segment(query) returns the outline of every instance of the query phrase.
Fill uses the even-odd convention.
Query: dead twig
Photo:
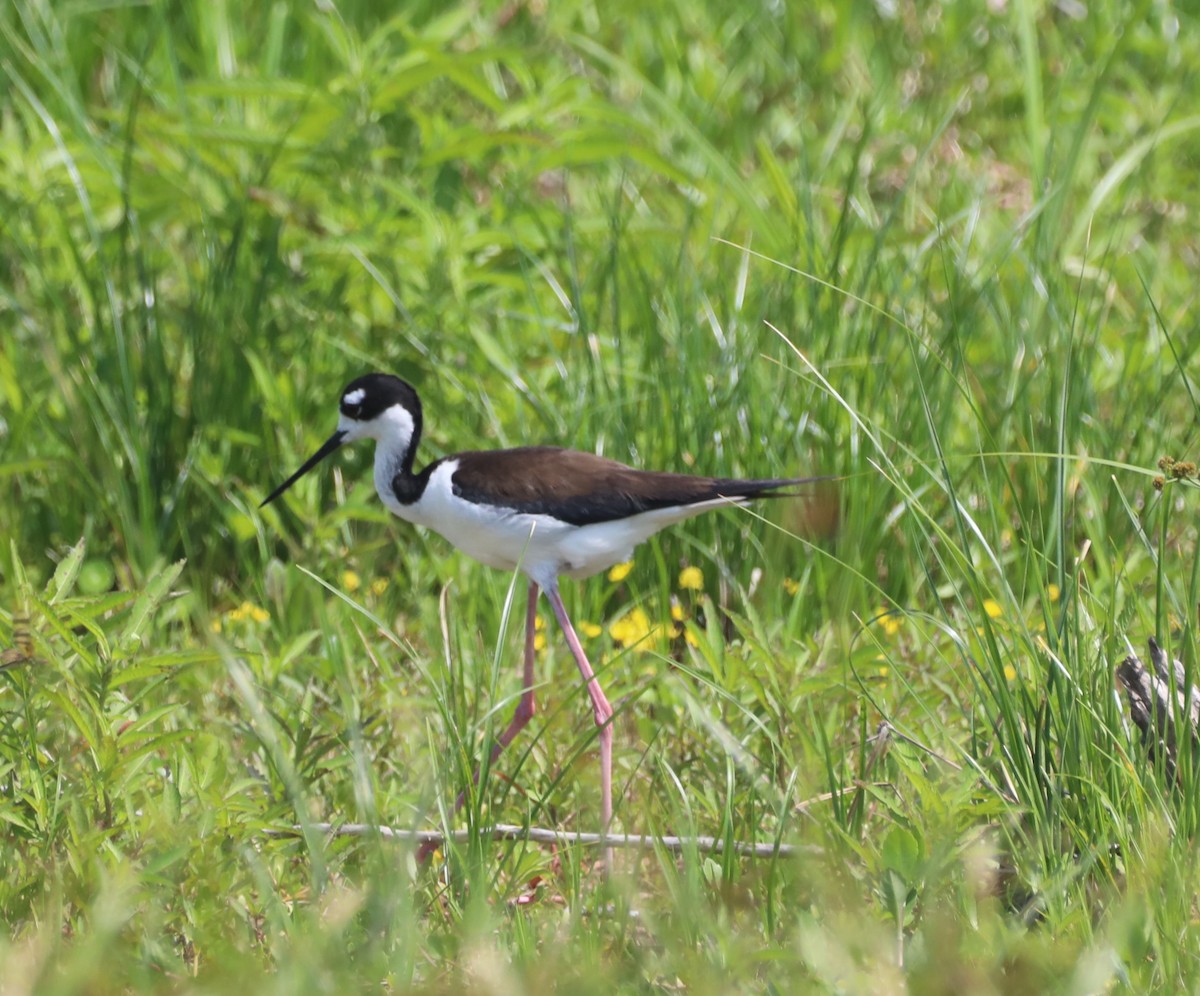
[[[541,844],[574,844],[604,846],[610,848],[649,848],[660,847],[671,853],[680,853],[689,848],[705,853],[723,853],[727,843],[724,839],[707,836],[686,837],[627,834],[603,834],[592,832],[569,832],[543,828],[504,824],[496,824],[479,830],[479,835],[504,840],[524,840]],[[313,823],[304,828],[298,825],[286,830],[268,830],[266,835],[274,837],[297,836],[306,830],[344,837],[378,837],[385,840],[418,844],[443,845],[448,839],[461,844],[471,838],[472,831],[464,830],[453,831],[448,835],[436,830],[412,830],[352,823],[343,824]],[[728,844],[736,854],[748,857],[790,857],[805,851],[819,851],[819,848],[792,844],[754,843],[735,841]]]

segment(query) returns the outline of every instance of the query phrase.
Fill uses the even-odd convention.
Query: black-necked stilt
[[[546,446],[465,452],[445,457],[414,473],[413,464],[422,429],[422,408],[416,391],[407,383],[389,374],[371,373],[352,381],[341,394],[337,431],[292,475],[261,503],[270,503],[339,446],[365,438],[375,439],[374,483],[381,500],[400,519],[435,530],[461,550],[488,566],[510,571],[518,568],[529,578],[522,694],[512,719],[494,745],[493,761],[534,716],[534,642],[538,589],[546,593],[585,682],[600,738],[603,826],[606,832],[611,824],[612,709],[599,684],[564,607],[558,588],[558,577],[585,578],[631,558],[633,548],[664,527],[716,507],[776,494],[780,488],[808,483],[819,478],[743,480],[637,470],[593,454]]]

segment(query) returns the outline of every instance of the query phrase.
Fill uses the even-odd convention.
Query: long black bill
[[[296,472],[280,485],[260,504],[260,508],[264,507],[278,497],[293,485],[299,479],[340,446],[346,433],[339,430],[332,435]]]

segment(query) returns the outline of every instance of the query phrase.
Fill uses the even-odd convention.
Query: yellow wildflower
[[[1015,680],[1017,676],[1017,670],[1010,664],[1006,664],[1003,669],[1005,677],[1010,682]]]
[[[546,645],[546,636],[542,633],[535,633],[534,642],[534,646],[535,650],[540,651],[544,649]]]
[[[220,618],[213,618],[209,624],[209,628],[212,633],[220,633],[222,629],[222,624]]]
[[[602,627],[594,623],[588,621],[584,621],[578,624],[578,629],[580,633],[589,638],[593,639],[601,635],[603,631]]]
[[[248,600],[244,600],[241,604],[225,613],[225,619],[231,622],[239,622],[250,620],[256,623],[264,623],[270,619],[269,613],[263,608]]]
[[[998,618],[1003,614],[1003,610],[998,602],[992,599],[985,599],[983,603],[983,607],[988,617],[994,619]]]
[[[373,579],[370,585],[370,590],[373,595],[380,596],[386,591],[389,586],[389,579],[382,577]]]
[[[633,561],[627,561],[613,566],[608,573],[608,580],[613,583],[618,583],[624,580],[632,570],[633,566]]]
[[[653,629],[649,618],[645,611],[639,607],[632,610],[620,619],[612,623],[609,628],[610,634],[615,641],[623,646],[631,646],[640,642],[650,635]]]
[[[673,602],[670,608],[670,614],[673,621],[678,622],[684,621],[687,617],[686,613],[680,604]]]
[[[1060,598],[1061,592],[1059,586],[1051,582],[1047,587],[1047,595],[1050,601],[1055,602]]]
[[[879,622],[886,635],[893,636],[897,634],[902,628],[902,621],[899,615],[896,613],[881,609],[880,614]]]
[[[784,589],[788,595],[795,596],[801,588],[799,582],[790,577],[786,577],[782,583]]]
[[[361,579],[357,573],[351,570],[347,570],[342,573],[341,579],[342,587],[349,593],[355,593],[361,586]]]
[[[700,568],[693,566],[689,566],[680,571],[678,578],[678,584],[681,589],[690,590],[702,590],[704,585],[704,578],[703,573]]]

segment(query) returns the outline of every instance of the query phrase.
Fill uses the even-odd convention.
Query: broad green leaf
[[[131,615],[113,649],[113,657],[122,657],[134,651],[140,646],[150,622],[150,618],[170,592],[172,587],[181,574],[185,562],[181,560],[163,569],[150,580],[138,597],[131,611]]]
[[[49,597],[49,604],[54,604],[69,594],[74,587],[79,575],[82,566],[86,548],[85,541],[81,538],[69,551],[58,565],[51,581],[47,587],[46,592]]]
[[[918,875],[921,859],[921,845],[916,836],[904,827],[896,825],[892,828],[884,839],[881,851],[881,857],[884,867],[897,873],[907,882],[912,882]]]

